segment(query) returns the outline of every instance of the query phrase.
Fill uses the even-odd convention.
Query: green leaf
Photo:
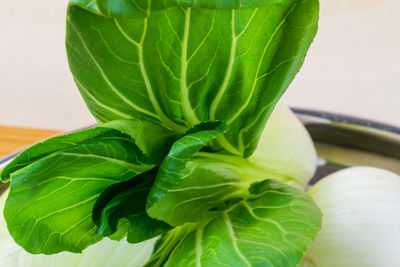
[[[286,176],[277,174],[275,172],[259,166],[252,163],[251,158],[246,159],[233,155],[203,152],[197,152],[185,161],[178,165],[171,164],[171,166],[178,166],[180,169],[171,169],[163,173],[160,171],[158,175],[158,182],[155,183],[152,193],[157,190],[160,197],[152,199],[152,194],[149,195],[149,200],[154,200],[152,206],[148,205],[147,211],[150,216],[157,219],[162,220],[173,226],[177,226],[189,223],[198,222],[212,218],[219,215],[221,211],[228,209],[233,205],[248,196],[248,189],[251,184],[257,181],[262,181],[266,179],[276,179],[287,184],[299,186]]]
[[[103,238],[97,233],[97,228],[92,219],[92,212],[95,202],[103,191],[113,184],[129,180],[137,175],[153,168],[170,146],[176,134],[166,129],[148,122],[141,122],[137,120],[113,121],[112,122],[89,129],[67,135],[55,137],[33,146],[20,154],[3,172],[4,177],[9,176],[11,181],[11,187],[4,214],[9,230],[15,241],[29,252],[51,254],[63,251],[80,252],[89,245],[93,244]]]
[[[155,183],[148,199],[147,212],[152,217],[164,221],[171,225],[176,226],[206,220],[219,215],[221,211],[226,209],[247,196],[249,187],[253,182],[268,179],[275,179],[302,188],[294,178],[300,176],[291,170],[280,170],[283,161],[288,166],[296,167],[296,162],[286,163],[286,157],[281,157],[280,153],[289,157],[294,153],[283,150],[279,152],[277,148],[282,147],[288,143],[296,146],[303,141],[302,136],[290,136],[283,141],[276,137],[287,129],[287,125],[282,129],[281,124],[276,124],[275,119],[282,119],[287,123],[288,118],[279,116],[268,122],[273,123],[266,128],[267,134],[272,135],[272,140],[262,140],[263,146],[253,155],[246,159],[239,156],[204,151],[198,152],[199,147],[194,150],[190,147],[198,144],[198,140],[185,137],[177,141],[173,146],[169,154],[162,164]],[[280,142],[284,145],[277,145],[273,142]],[[287,176],[286,173],[293,173],[293,176]],[[293,124],[297,121],[288,120]],[[212,141],[211,137],[206,141]],[[184,144],[181,140],[185,140]]]
[[[152,217],[166,222],[171,225],[178,226],[190,222],[197,222],[211,218],[219,215],[221,211],[228,208],[237,201],[247,195],[247,190],[253,179],[246,175],[240,164],[236,166],[232,164],[217,160],[198,155],[182,163],[179,169],[170,172],[166,171],[163,173],[160,171],[157,177],[159,181],[155,183],[153,188],[149,196],[149,201],[154,204],[148,206],[148,214]],[[180,179],[170,182],[171,177]],[[202,155],[208,155],[212,153],[199,153]],[[221,157],[229,157],[226,154]]]
[[[10,175],[14,172],[38,160],[55,152],[67,149],[73,148],[99,138],[107,139],[107,137],[123,136],[124,138],[128,138],[127,135],[133,140],[143,153],[139,152],[137,148],[135,149],[139,155],[144,154],[155,163],[160,163],[168,151],[173,141],[177,139],[177,135],[166,128],[156,124],[149,122],[137,120],[119,120],[107,123],[88,129],[54,137],[38,143],[23,151],[1,171],[0,176],[3,182],[9,181]],[[142,161],[144,160],[142,155]]]
[[[182,1],[174,0],[160,1],[139,1],[116,0],[104,1],[89,1],[78,0],[70,2],[67,20],[67,48],[69,64],[79,89],[93,115],[102,122],[118,119],[140,118],[162,124],[181,134],[201,121],[214,120],[226,121],[230,130],[218,138],[215,147],[221,147],[233,154],[248,156],[255,150],[261,132],[277,101],[289,85],[302,65],[304,58],[316,32],[318,17],[318,0],[253,0],[233,1],[195,0]]]
[[[138,120],[136,119],[132,119],[130,120],[122,120],[112,121],[104,124],[98,127],[105,127],[115,129],[122,133],[127,135],[132,138],[143,153],[149,158],[157,165],[161,164],[162,161],[169,151],[171,146],[173,142],[177,140],[181,135],[177,133],[172,131],[164,126],[155,124],[149,121]]]
[[[285,266],[297,266],[308,246],[316,236],[321,224],[321,213],[311,198],[301,191],[273,180],[265,180],[265,181],[253,184],[249,190],[249,198],[239,202],[230,209],[224,212],[218,217],[211,220],[196,224],[187,224],[176,228],[163,237],[147,266],[274,266],[278,267]]]
[[[128,234],[128,241],[134,243],[143,241],[163,233],[171,229],[169,225],[155,219],[148,217],[146,210],[146,200],[155,178],[157,174],[158,168],[134,178],[130,181],[112,185],[106,190],[102,194],[96,203],[93,214],[94,221],[99,227],[99,233],[104,236],[110,236],[115,239],[119,239]],[[149,196],[150,200],[158,201],[165,190],[166,183],[173,184],[175,180],[179,179],[179,173],[172,173],[179,164],[183,164],[183,169],[187,159],[197,151],[204,147],[207,143],[218,135],[226,131],[227,127],[223,122],[215,121],[210,121],[199,124],[187,131],[184,137],[175,142],[170,152],[163,162],[161,168],[161,177],[154,187],[152,192]],[[183,160],[177,161],[179,156]]]
[[[222,0],[217,1],[213,0],[155,0],[151,1],[143,0],[116,0],[112,1],[106,0],[69,0],[70,5],[76,5],[86,9],[97,14],[110,17],[115,16],[124,16],[128,15],[143,16],[147,16],[148,14],[147,10],[151,8],[153,11],[173,7],[207,8],[212,9],[235,9],[252,8],[272,5],[283,1],[281,0],[260,0],[256,1],[252,0]],[[151,3],[151,7],[149,7],[149,3]]]
[[[169,153],[165,158],[161,165],[153,186],[149,194],[147,202],[147,210],[150,216],[167,222],[173,225],[175,225],[164,218],[160,212],[164,213],[168,210],[161,211],[156,205],[163,199],[164,195],[182,179],[185,168],[188,161],[194,154],[206,146],[209,142],[225,132],[227,129],[226,125],[222,122],[208,122],[197,125],[192,129],[183,137],[173,144]]]
[[[127,241],[131,243],[136,243],[153,238],[170,230],[170,226],[160,221],[150,218],[146,212],[146,199],[157,173],[157,169],[141,174],[131,180],[110,186],[106,191],[102,193],[93,210],[93,221],[99,226],[98,233],[104,236],[111,236],[117,239],[127,236]]]

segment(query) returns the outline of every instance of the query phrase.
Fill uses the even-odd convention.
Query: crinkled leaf
[[[128,241],[134,243],[142,241],[163,233],[172,227],[160,221],[148,217],[146,210],[146,200],[151,187],[157,174],[158,168],[151,171],[129,181],[110,186],[106,191],[102,193],[95,206],[93,216],[94,221],[99,227],[99,233],[104,236],[112,236],[110,238],[119,239],[128,234]],[[218,135],[226,131],[226,126],[223,122],[215,121],[209,121],[197,125],[186,132],[184,137],[175,143],[172,147],[170,152],[162,164],[164,170],[160,171],[162,178],[156,183],[164,186],[168,183],[173,184],[175,179],[179,179],[179,173],[172,172],[181,164],[185,165],[188,158],[197,151],[204,147],[207,143]],[[153,193],[158,196],[161,195],[165,187],[154,186]],[[179,156],[183,160],[177,161]],[[149,199],[153,199],[151,193]]]
[[[141,118],[161,124],[181,133],[202,121],[221,120],[229,124],[229,131],[217,139],[217,147],[221,147],[234,154],[249,156],[255,149],[261,132],[275,104],[298,72],[317,29],[318,11],[318,0],[308,0],[216,1],[212,0],[184,1],[175,0],[163,1],[125,0],[95,1],[74,0],[69,6],[67,21],[67,47],[69,63],[77,85],[89,108],[95,117],[102,122],[118,119]]]
[[[142,153],[135,149],[138,153],[138,156],[143,153],[155,163],[160,163],[163,158],[167,153],[173,141],[177,139],[177,135],[166,128],[162,126],[149,122],[137,120],[119,120],[107,123],[88,129],[54,137],[38,143],[23,151],[9,164],[2,170],[0,174],[2,181],[8,181],[12,173],[42,158],[55,152],[76,147],[100,138],[123,136],[126,138],[130,137],[139,146]]]
[[[133,178],[137,173],[114,161],[112,155],[102,155],[59,152],[42,159],[11,175],[11,189],[6,204],[4,213],[10,233],[18,244],[23,247],[29,252],[35,254],[40,253],[51,254],[63,251],[80,252],[89,245],[98,241],[102,238],[96,233],[96,227],[91,218],[93,206],[100,193],[112,184]],[[131,153],[128,149],[121,153]],[[108,148],[103,146],[104,150]]]
[[[114,136],[115,134],[119,135],[122,134],[115,130],[101,127],[97,127],[81,131],[54,137],[38,143],[30,147],[22,152],[11,162],[1,171],[1,177],[4,182],[8,181],[12,173],[42,158],[51,154],[51,153],[66,149],[75,147],[75,146],[89,142],[97,138],[105,138]]]
[[[112,237],[119,239],[126,236],[129,243],[136,243],[147,240],[164,233],[172,228],[165,223],[149,217],[146,212],[146,199],[157,173],[157,169],[154,170],[141,174],[131,180],[110,186],[100,197],[96,203],[93,212],[93,220],[99,227],[98,232],[103,236],[108,236],[113,235]]]
[[[171,140],[175,135],[166,129],[151,123],[130,120],[112,122],[86,130],[53,138],[29,148],[18,156],[9,166],[5,173],[10,173],[11,188],[4,212],[9,230],[15,241],[29,252],[51,254],[63,251],[80,252],[89,245],[94,243],[101,239],[100,235],[96,233],[97,228],[92,219],[93,206],[101,193],[113,184],[129,180],[139,174],[154,168],[155,162],[171,146]],[[150,159],[142,152],[147,152],[154,161]],[[142,150],[137,145],[141,145]]]
[[[36,255],[28,253],[16,244],[8,232],[5,221],[3,217],[3,209],[8,194],[8,190],[0,195],[0,253],[0,267],[90,267],[94,266],[103,267],[116,267],[123,266],[136,267],[143,266],[150,258],[157,238],[136,244],[129,244],[125,239],[118,242],[113,241],[106,238],[84,250],[81,254],[76,254],[64,252],[53,255]]]
[[[168,181],[169,177],[174,176],[179,177],[179,180],[175,180],[173,184],[165,184],[162,197],[152,206],[147,208],[150,216],[166,222],[171,225],[176,226],[188,223],[198,222],[212,218],[219,215],[221,211],[228,209],[234,204],[248,195],[248,188],[253,182],[268,179],[277,179],[282,182],[299,186],[283,175],[280,175],[268,169],[253,164],[250,159],[244,159],[239,156],[205,152],[198,152],[190,158],[186,160],[186,164],[181,164],[179,169],[169,171],[164,174],[160,172],[158,176],[160,180],[166,179]]]
[[[162,125],[158,125],[149,121],[138,120],[136,119],[132,119],[130,120],[112,121],[104,124],[100,127],[106,127],[110,128],[115,129],[131,137],[135,142],[135,143],[145,155],[149,158],[157,165],[161,164],[162,161],[167,154],[173,142],[177,140],[181,135],[178,133],[174,132]]]
[[[155,206],[164,196],[166,192],[182,179],[182,175],[188,160],[197,152],[206,146],[209,142],[225,132],[227,129],[226,125],[222,122],[207,122],[194,127],[188,133],[173,144],[170,151],[163,161],[161,165],[154,184],[149,194],[147,202],[147,209],[150,215],[161,220],[165,219],[157,215],[158,211],[153,211]]]
[[[179,153],[185,155],[185,157],[176,156],[173,149],[169,154],[170,160],[165,160],[162,166],[167,167],[164,171],[160,170],[157,181],[152,192],[156,192],[159,196],[152,199],[153,195],[149,195],[149,200],[153,200],[154,204],[148,207],[148,212],[150,216],[166,222],[171,225],[176,226],[186,223],[199,222],[219,215],[220,211],[228,208],[247,194],[247,190],[251,183],[268,179],[274,179],[303,188],[303,184],[299,185],[296,180],[302,173],[297,174],[291,170],[280,169],[282,162],[300,171],[303,169],[296,166],[296,161],[288,163],[285,156],[292,157],[300,152],[287,150],[278,151],[277,148],[285,148],[284,145],[290,144],[292,148],[301,147],[310,149],[315,154],[312,143],[308,143],[309,139],[298,134],[303,128],[297,129],[283,141],[278,138],[279,134],[286,134],[287,122],[291,125],[299,122],[292,119],[290,112],[286,109],[278,109],[273,119],[266,128],[262,138],[272,137],[262,141],[263,146],[259,148],[255,154],[246,159],[239,156],[217,153],[201,152],[193,153],[188,144],[179,146]],[[306,155],[303,161],[314,167],[316,158],[307,157],[309,150],[301,152]],[[283,142],[283,145],[277,145],[273,142]],[[277,123],[276,119],[284,121]],[[285,175],[288,173],[292,174],[292,176]],[[308,178],[312,177],[309,172]]]
[[[148,206],[148,212],[150,216],[166,222],[172,225],[176,226],[191,222],[197,222],[211,218],[219,215],[221,211],[228,208],[233,204],[247,195],[247,190],[251,182],[254,177],[247,176],[245,171],[238,161],[238,166],[220,160],[215,158],[208,158],[207,155],[213,155],[210,153],[199,153],[203,156],[198,155],[182,163],[179,169],[171,171],[158,174],[158,179],[168,181],[171,176],[179,177],[179,180],[174,180],[174,184],[156,183],[154,187],[157,188],[161,187],[166,190],[162,191],[162,196],[152,206]],[[233,156],[221,155],[221,157],[226,159]],[[269,177],[265,173],[264,179]],[[166,185],[163,188],[162,184]]]
[[[249,190],[249,198],[239,202],[229,210],[222,212],[220,216],[208,221],[196,224],[188,224],[176,228],[163,237],[162,243],[158,244],[152,259],[148,262],[147,266],[272,266],[280,267],[285,266],[297,266],[308,246],[316,236],[321,224],[321,213],[311,198],[301,191],[273,180],[266,180],[252,185]]]

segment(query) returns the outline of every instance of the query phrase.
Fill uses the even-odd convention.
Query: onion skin
[[[327,176],[312,187],[308,193],[315,201],[322,211],[323,215],[322,228],[314,242],[310,246],[305,256],[305,260],[313,262],[316,267],[387,267],[400,266],[400,176],[385,170],[369,167],[352,167]]]

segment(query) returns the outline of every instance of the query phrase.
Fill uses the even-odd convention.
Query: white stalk
[[[282,104],[278,104],[267,123],[261,137],[257,148],[253,155],[248,160],[255,165],[270,172],[275,173],[282,177],[289,179],[289,184],[296,185],[304,189],[316,171],[317,161],[317,156],[315,148],[311,138],[304,126],[288,107]]]

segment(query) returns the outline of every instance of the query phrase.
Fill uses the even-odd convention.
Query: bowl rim
[[[400,134],[400,127],[396,126],[386,123],[379,122],[375,120],[372,120],[344,114],[333,112],[328,112],[319,110],[291,107],[291,110],[298,116],[302,115],[316,117],[329,120],[332,122],[337,122],[347,124],[352,124],[362,126],[396,134]]]

